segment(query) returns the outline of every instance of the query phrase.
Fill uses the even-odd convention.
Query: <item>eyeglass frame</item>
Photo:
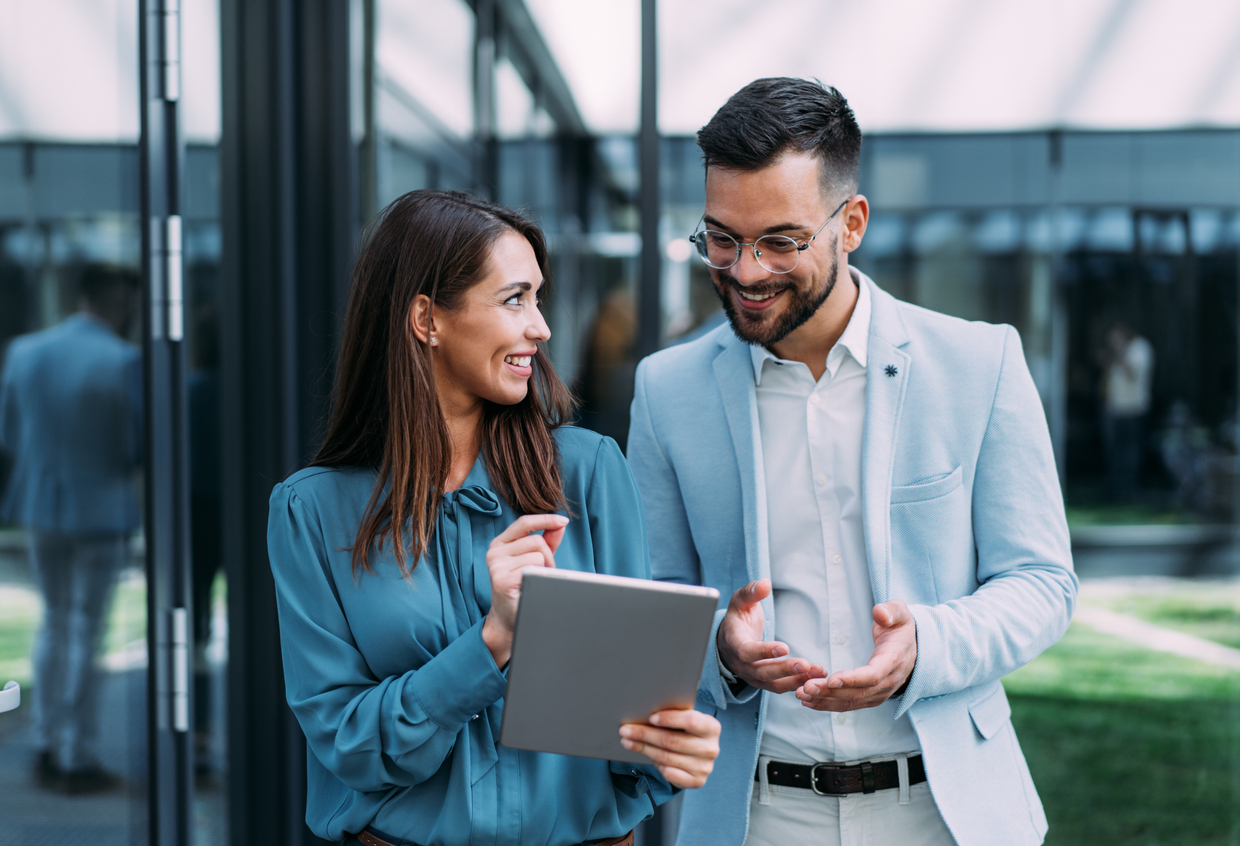
[[[727,270],[735,266],[741,259],[743,246],[750,246],[753,250],[755,262],[770,273],[778,275],[782,275],[792,272],[799,264],[800,254],[807,250],[821,232],[847,205],[854,197],[849,197],[844,200],[811,237],[802,244],[797,244],[795,239],[788,236],[781,236],[774,233],[761,236],[753,242],[740,242],[728,233],[719,230],[705,229],[700,229],[690,235],[688,240],[695,246],[695,251],[706,265],[712,269],[721,270]],[[798,254],[796,263],[790,269],[783,271],[772,270],[762,263],[756,248],[757,242],[770,237],[784,237],[794,243]],[[733,262],[724,267],[718,267],[709,263],[706,258],[697,247],[697,237],[708,232],[716,232],[729,238],[736,243],[736,257]],[[699,222],[704,224],[704,213]]]

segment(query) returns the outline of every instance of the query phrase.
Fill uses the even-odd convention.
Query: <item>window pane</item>
[[[136,2],[106,1],[5,5],[0,14],[0,100],[11,104],[0,125],[0,486],[0,685],[12,678],[22,685],[21,707],[0,715],[0,843],[50,842],[141,843],[146,841],[146,740],[147,628],[142,509],[142,379],[138,213]],[[65,55],[93,56],[90,74],[64,74]]]

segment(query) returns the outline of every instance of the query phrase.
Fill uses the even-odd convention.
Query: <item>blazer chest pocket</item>
[[[958,467],[949,473],[920,483],[892,488],[890,506],[892,540],[891,597],[913,602],[936,604],[967,595],[977,588],[976,568],[969,503],[963,483],[962,469]]]
[[[949,473],[930,480],[903,486],[893,486],[891,496],[891,505],[926,501],[936,499],[950,493],[961,486],[963,476],[961,468],[957,467]]]

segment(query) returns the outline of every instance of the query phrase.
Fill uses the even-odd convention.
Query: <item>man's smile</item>
[[[774,304],[787,289],[769,290],[764,291],[748,290],[734,284],[730,286],[736,295],[736,299],[742,308],[752,311],[759,311],[764,310]]]

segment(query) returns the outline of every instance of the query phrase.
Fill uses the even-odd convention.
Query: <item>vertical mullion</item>
[[[181,188],[184,145],[180,125],[180,21],[178,0],[139,0],[141,214],[145,301],[143,310],[146,436],[145,458],[148,644],[148,739],[150,839],[157,846],[185,846],[189,843],[192,798],[188,655],[193,652],[189,627],[173,625],[191,607],[188,544],[188,422],[182,342]]]
[[[657,65],[657,0],[641,0],[641,80],[639,146],[639,196],[641,247],[638,298],[638,359],[659,350],[662,335],[661,282],[661,256],[659,242],[660,192],[660,147],[657,99],[658,86]]]

